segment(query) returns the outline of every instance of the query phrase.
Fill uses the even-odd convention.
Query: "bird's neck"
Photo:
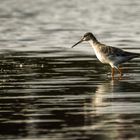
[[[92,40],[92,39],[87,42],[95,49],[97,49],[100,44],[101,43],[96,40]]]
[[[102,54],[100,50],[101,43],[96,40],[90,40],[88,41],[90,45],[91,45],[94,50],[96,56],[102,63],[106,63],[106,61],[102,56]]]

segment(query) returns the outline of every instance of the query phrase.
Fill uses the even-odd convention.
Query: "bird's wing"
[[[131,59],[136,57],[140,57],[140,54],[136,53],[128,52],[118,48],[104,45],[101,45],[100,47],[100,51],[110,59],[113,60],[113,59],[117,61],[119,61],[119,63],[122,63],[127,61]]]
[[[100,46],[100,51],[104,54],[108,56],[109,55],[111,55],[115,57],[116,55],[116,57],[119,56],[123,56],[127,55],[126,52],[118,48],[110,46],[107,46],[103,44]]]

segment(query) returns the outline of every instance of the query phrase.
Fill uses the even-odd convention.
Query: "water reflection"
[[[107,139],[120,138],[130,136],[134,138],[138,136],[138,131],[134,131],[136,127],[132,128],[133,125],[138,126],[139,116],[139,66],[136,61],[133,61],[133,65],[129,63],[124,66],[125,67],[129,66],[130,70],[126,71],[130,74],[131,71],[131,77],[125,75],[126,78],[122,80],[114,80],[112,81],[110,77],[107,77],[108,67],[102,65],[96,60],[95,56],[86,55],[78,52],[74,53],[64,49],[56,48],[51,48],[47,51],[33,52],[8,52],[0,57],[1,64],[0,81],[1,82],[0,89],[0,137],[5,138],[16,139],[17,135],[21,138],[23,137],[32,139],[36,137],[43,139],[49,138],[50,139],[67,139],[65,138],[74,139],[78,138],[89,139]],[[129,129],[124,128],[126,125]],[[130,68],[135,67],[135,70]]]
[[[133,92],[134,90],[139,88],[139,85],[135,83],[130,83],[125,81],[117,80],[111,80],[113,81],[97,85],[97,89],[96,89],[94,97],[93,95],[92,105],[93,103],[93,108],[95,108],[96,112],[101,113],[133,113],[131,112],[139,113],[139,108],[134,106],[133,107],[134,101],[137,105],[138,101],[137,98],[136,98],[138,94],[136,90],[136,92]],[[123,106],[123,108],[120,107]],[[131,92],[130,90],[131,88]]]
[[[120,138],[129,136],[133,137],[137,137],[138,133],[130,126],[135,125],[136,127],[139,120],[139,87],[138,72],[139,67],[136,60],[133,64],[135,68],[135,75],[132,75],[133,78],[121,80],[116,80],[112,81],[106,74],[109,68],[101,65],[94,56],[84,55],[86,54],[81,55],[79,52],[71,53],[64,49],[55,48],[55,52],[53,48],[45,52],[7,52],[7,55],[0,55],[1,64],[0,81],[1,81],[0,90],[0,132],[1,138],[12,138],[16,139],[18,134],[20,138],[24,137],[32,139],[36,137],[43,139],[47,138],[67,139],[65,138],[74,139],[78,138],[89,139],[105,139]],[[129,67],[132,68],[131,63],[128,63]],[[126,125],[129,129],[124,128]],[[133,69],[129,71],[133,73]],[[130,130],[132,132],[130,136]]]

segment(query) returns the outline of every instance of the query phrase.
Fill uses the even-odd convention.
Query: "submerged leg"
[[[114,78],[115,69],[113,68],[111,68],[112,74],[111,72],[112,78],[113,80]]]
[[[123,74],[122,73],[122,68],[123,67],[119,66],[118,70],[120,74],[119,80],[120,79],[121,79]]]
[[[124,75],[122,73],[122,66],[119,66],[118,70],[120,74],[120,76]]]

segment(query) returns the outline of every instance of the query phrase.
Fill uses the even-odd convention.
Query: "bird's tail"
[[[138,57],[140,57],[140,53],[127,52],[127,55],[133,58]]]
[[[133,53],[134,57],[140,57],[140,53]]]

